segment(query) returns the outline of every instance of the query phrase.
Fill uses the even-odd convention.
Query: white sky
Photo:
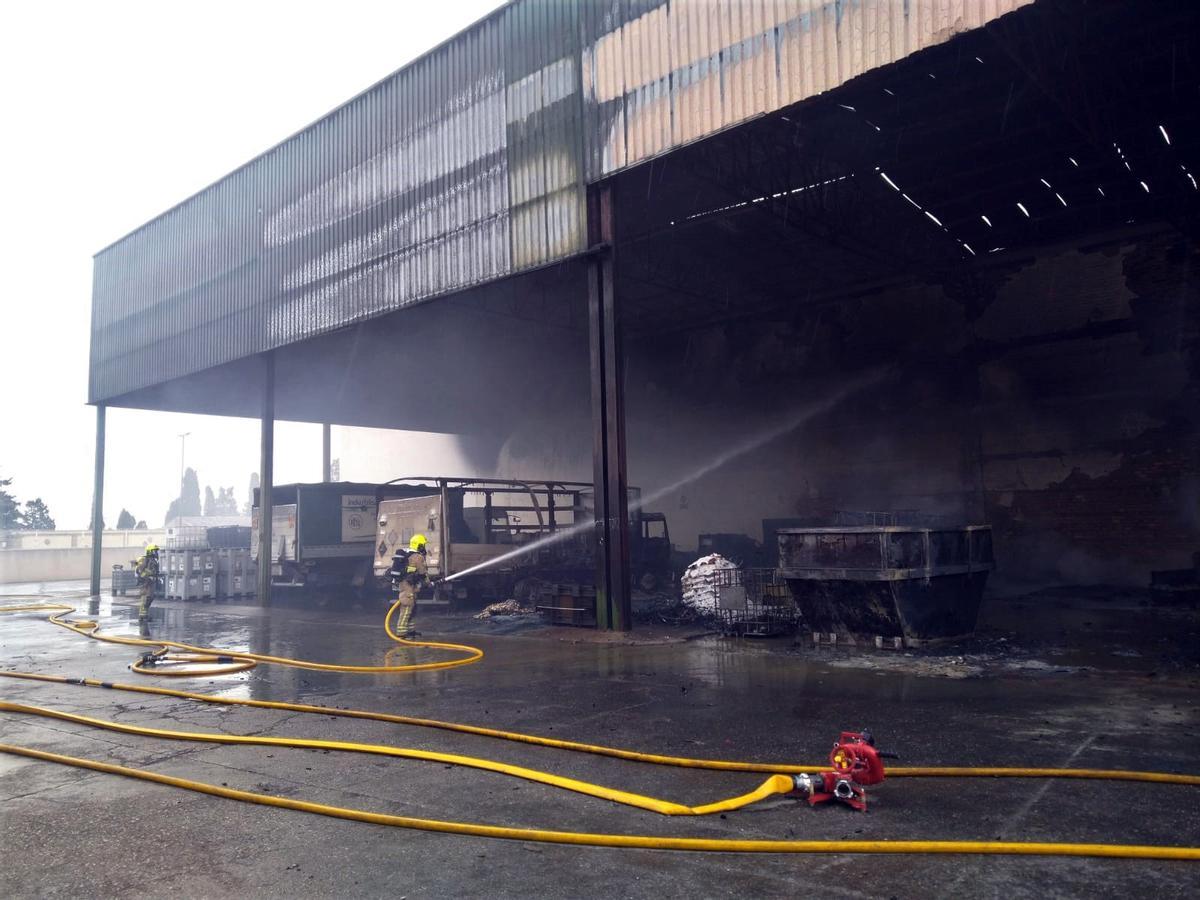
[[[0,154],[4,179],[0,245],[0,471],[20,501],[41,495],[61,528],[87,528],[93,477],[94,411],[86,402],[92,254],[305,125],[497,7],[499,0],[441,0],[435,4],[405,0],[208,0],[200,2],[43,2],[0,5],[0,99],[3,103]],[[168,503],[178,492],[181,432],[187,432],[187,465],[197,468],[201,485],[230,486],[244,499],[250,472],[258,469],[258,422],[113,409],[108,414],[105,519],[112,528],[123,505],[153,527],[161,525]],[[450,437],[334,428],[333,447],[344,479],[383,480],[426,468],[459,471]],[[320,426],[281,422],[276,429],[275,482],[320,480]]]

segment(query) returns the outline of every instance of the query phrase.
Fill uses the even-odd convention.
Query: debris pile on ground
[[[689,565],[681,577],[682,599],[684,605],[704,614],[714,614],[718,608],[719,587],[733,584],[734,574],[739,568],[736,564],[718,554],[712,554],[700,558]]]
[[[504,601],[491,604],[473,617],[477,619],[487,619],[494,616],[507,615],[529,615],[534,614],[538,611],[532,606],[525,606],[515,599],[509,599]]]
[[[701,625],[707,627],[711,626],[712,614],[703,613],[692,607],[684,604],[675,590],[667,591],[663,590],[650,592],[634,590],[632,600],[633,621],[638,625],[646,625],[659,624],[673,626],[688,626]]]

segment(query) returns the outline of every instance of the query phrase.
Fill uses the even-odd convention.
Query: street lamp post
[[[185,471],[185,457],[186,437],[190,435],[190,432],[178,434],[181,440],[181,458],[180,481],[180,496],[182,496],[183,483]]]

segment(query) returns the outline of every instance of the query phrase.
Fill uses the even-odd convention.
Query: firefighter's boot
[[[408,639],[416,635],[412,627],[411,622],[414,610],[414,606],[410,605],[401,605],[396,627],[396,633],[399,637]]]

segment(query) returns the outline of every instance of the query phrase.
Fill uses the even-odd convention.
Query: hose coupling
[[[811,798],[815,795],[824,791],[824,780],[822,775],[809,773],[793,775],[794,790],[798,793],[807,798]]]

